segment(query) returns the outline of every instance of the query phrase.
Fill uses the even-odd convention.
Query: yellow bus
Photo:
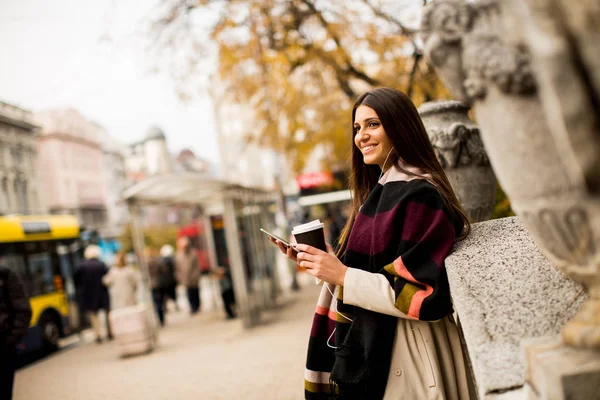
[[[42,349],[51,350],[56,349],[60,338],[69,334],[71,330],[69,318],[71,308],[76,304],[75,289],[73,278],[74,267],[78,264],[80,257],[80,225],[75,217],[58,215],[36,216],[9,215],[0,217],[0,263],[18,273],[24,283],[26,291],[29,296],[32,312],[29,331],[18,347],[19,353]]]

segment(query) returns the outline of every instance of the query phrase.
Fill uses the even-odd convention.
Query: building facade
[[[86,228],[101,230],[105,228],[108,220],[107,209],[106,185],[104,173],[104,155],[98,132],[98,127],[73,109],[46,110],[37,114],[37,118],[43,127],[38,142],[38,162],[42,185],[47,207],[50,212],[56,214],[68,214],[75,215]]]
[[[101,233],[104,238],[113,238],[118,236],[122,233],[124,226],[129,222],[129,215],[127,207],[121,200],[122,193],[128,187],[130,183],[126,175],[125,162],[125,158],[126,146],[113,137],[101,126],[96,124],[100,138],[104,158],[103,163],[104,178],[106,189],[106,200],[107,222],[105,227]]]
[[[0,214],[41,214],[45,212],[42,193],[40,189],[40,182],[36,166],[38,155],[36,141],[40,127],[35,123],[33,114],[31,112],[10,104],[0,102]]]
[[[174,172],[191,172],[204,173],[211,174],[211,166],[209,162],[198,157],[196,155],[191,149],[182,149],[179,153],[174,159]]]
[[[125,159],[125,166],[128,176],[133,182],[137,182],[154,175],[170,173],[173,171],[173,165],[171,157],[169,153],[165,133],[158,127],[155,126],[150,128],[143,139],[128,145],[126,150]]]
[[[174,170],[172,157],[169,153],[165,134],[159,127],[154,126],[150,128],[142,140],[129,144],[126,149],[125,160],[125,169],[127,178],[130,183],[136,183],[152,176],[172,173]],[[178,221],[178,213],[167,207],[159,206],[149,206],[142,209],[142,217],[144,225],[164,225],[174,223]]]

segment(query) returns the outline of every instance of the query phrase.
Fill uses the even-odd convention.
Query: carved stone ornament
[[[600,349],[600,109],[598,105],[600,97],[600,7],[596,1],[569,2],[565,0],[488,0],[467,2],[459,0],[435,0],[424,8],[422,27],[425,55],[434,66],[442,80],[456,97],[473,106],[474,116],[481,129],[481,136],[497,178],[509,197],[512,205],[546,257],[567,276],[582,285],[588,297],[579,313],[563,329],[563,342],[574,347]]]
[[[469,108],[461,102],[450,100],[443,100],[424,103],[418,108],[438,160],[444,169],[457,196],[468,215],[474,221],[479,222],[490,218],[495,204],[496,180],[480,137],[479,129],[468,117]]]
[[[486,97],[489,85],[494,85],[504,93],[523,94],[535,93],[535,84],[530,67],[529,57],[523,46],[507,44],[499,37],[494,29],[500,12],[499,4],[495,1],[481,1],[473,4],[458,0],[438,0],[435,7],[426,8],[423,15],[421,31],[425,44],[425,51],[433,65],[438,68],[450,67],[455,71],[445,82],[458,96],[462,101],[469,102]]]

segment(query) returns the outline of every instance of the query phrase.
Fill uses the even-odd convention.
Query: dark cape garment
[[[102,282],[102,278],[108,271],[107,266],[101,261],[97,259],[86,259],[81,262],[78,269],[75,273],[74,278],[77,289],[81,297],[81,311],[86,312],[88,311],[95,312],[101,309],[109,310],[110,306],[109,296],[107,288]]]

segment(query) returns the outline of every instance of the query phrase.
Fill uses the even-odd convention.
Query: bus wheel
[[[40,325],[43,347],[47,350],[55,350],[58,348],[58,344],[60,337],[60,329],[57,321],[55,317],[49,316],[45,316],[41,322],[40,320]]]

